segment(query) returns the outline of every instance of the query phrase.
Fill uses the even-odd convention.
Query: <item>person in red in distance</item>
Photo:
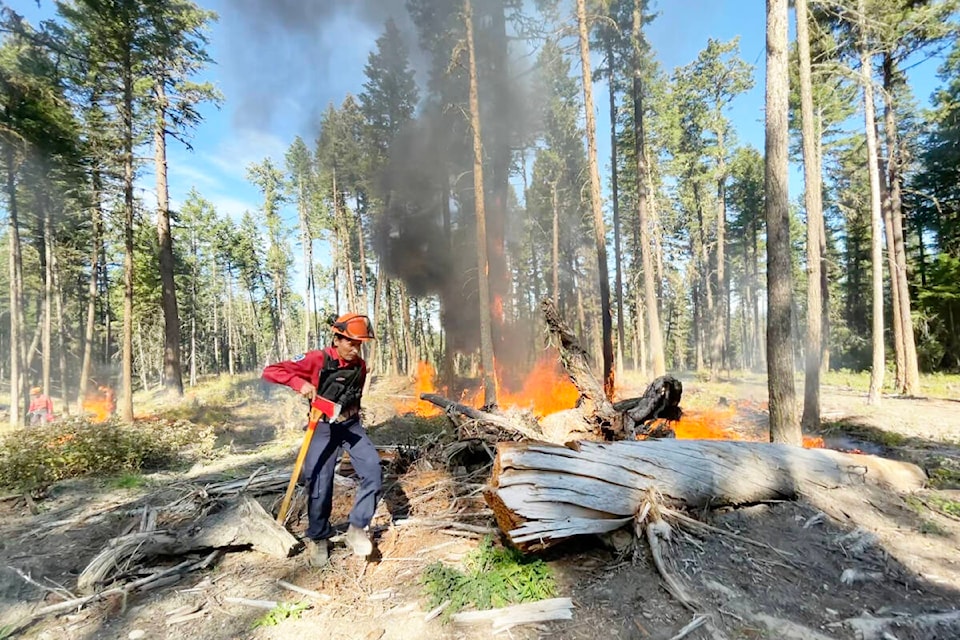
[[[44,423],[51,423],[54,419],[53,404],[51,398],[43,393],[41,387],[34,387],[30,389],[30,404],[28,409],[27,416],[29,426],[38,426]]]
[[[361,479],[350,515],[346,541],[356,555],[365,557],[372,553],[372,543],[366,530],[372,519],[382,491],[382,473],[378,453],[361,423],[360,402],[367,369],[360,353],[361,343],[375,338],[368,316],[349,313],[337,318],[331,325],[333,336],[332,344],[324,349],[309,351],[292,359],[267,366],[261,375],[265,381],[286,385],[311,401],[318,395],[342,406],[341,413],[334,422],[318,422],[304,462],[301,477],[308,492],[308,509],[309,525],[306,533],[308,562],[313,566],[323,566],[328,562],[329,540],[334,534],[329,522],[332,506],[335,467],[344,448],[349,452],[352,465]]]

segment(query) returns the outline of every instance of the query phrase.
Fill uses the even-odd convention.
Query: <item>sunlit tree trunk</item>
[[[159,247],[159,261],[161,285],[161,303],[164,319],[164,336],[162,384],[164,390],[177,396],[183,396],[181,364],[181,348],[180,323],[174,276],[174,258],[170,219],[167,176],[166,139],[166,116],[167,102],[163,77],[155,82],[154,91],[156,103],[156,119],[154,125],[154,161],[158,207],[157,212],[157,228]]]
[[[643,93],[640,59],[640,50],[642,19],[639,3],[636,3],[633,13],[633,47],[634,51],[633,88],[635,137],[634,142],[637,166],[636,185],[639,235],[643,277],[643,288],[653,376],[658,377],[665,374],[665,357],[658,308],[650,232],[651,220],[650,209],[647,190],[652,181],[647,167],[645,142],[644,138]],[[646,360],[643,356],[643,371],[646,367]]]
[[[880,188],[871,57],[867,49],[867,43],[864,28],[864,1],[860,0],[858,4],[860,34],[858,42],[865,109],[865,129],[867,148],[867,164],[870,183],[871,203],[872,315],[872,343],[873,355],[869,389],[867,403],[873,405],[880,404],[885,368],[883,301],[883,276],[882,253],[883,219]]]
[[[83,349],[77,399],[78,408],[81,408],[88,392],[93,353],[93,347],[95,340],[97,299],[98,295],[99,261],[101,250],[102,235],[101,180],[99,169],[94,167],[91,180],[92,190],[91,196],[92,202],[90,211],[91,215],[91,234],[90,269]]]
[[[767,360],[771,442],[802,445],[802,435],[797,417],[793,371],[793,352],[791,342],[791,304],[793,291],[790,248],[788,183],[788,0],[766,0],[766,49],[765,214],[767,225],[767,285],[768,289]]]
[[[63,404],[63,415],[70,415],[70,401],[67,393],[66,330],[63,309],[63,293],[61,273],[56,251],[52,251],[51,256],[55,298],[55,313],[57,329],[57,345],[60,394]]]
[[[49,398],[51,394],[51,371],[52,355],[51,351],[52,339],[53,282],[53,262],[52,257],[53,247],[52,228],[50,219],[49,202],[45,195],[38,200],[40,201],[43,229],[43,303],[42,336],[41,342],[42,358],[41,364],[43,394]]]
[[[477,73],[474,40],[473,13],[471,0],[465,0],[464,7],[468,61],[469,85],[469,104],[473,143],[474,195],[475,199],[479,302],[480,350],[484,392],[484,403],[488,406],[495,406],[497,402],[496,377],[492,337],[489,268],[487,252],[487,237],[484,198],[482,137],[480,123]]]
[[[894,308],[894,315],[899,315],[900,319],[904,352],[904,381],[900,391],[908,395],[918,395],[921,389],[917,354],[906,269],[906,254],[904,242],[901,184],[902,174],[900,145],[898,139],[893,90],[893,61],[888,53],[884,57],[883,71],[885,114],[885,124],[888,153],[889,199],[892,230],[894,262],[895,268],[891,272],[891,289],[898,292],[899,306]]]
[[[6,186],[8,198],[7,206],[9,225],[8,239],[9,245],[9,286],[10,358],[10,409],[9,418],[10,426],[14,428],[21,426],[25,410],[24,378],[25,356],[23,349],[23,298],[21,244],[19,231],[18,208],[16,189],[16,159],[14,150],[8,145],[6,151],[6,164],[7,174]]]
[[[578,0],[576,2],[585,114],[591,201],[597,258],[602,349],[602,368],[605,392],[609,400],[613,397],[615,384],[613,366],[612,326],[608,269],[607,265],[605,229],[602,210],[600,183],[596,144],[596,133],[589,44],[589,37],[586,13],[585,0]]]
[[[560,236],[559,231],[559,208],[557,188],[557,181],[551,182],[552,210],[552,247],[551,256],[552,278],[552,297],[554,305],[559,309],[560,299],[559,272],[560,253],[559,240]]]
[[[813,107],[807,0],[795,0],[797,28],[801,106],[802,148],[804,167],[804,200],[807,217],[806,249],[807,283],[807,308],[805,350],[805,384],[803,412],[801,422],[802,428],[813,429],[820,427],[820,391],[822,298],[821,293],[821,247],[823,231],[823,217],[821,195],[821,171],[817,146]]]
[[[131,53],[128,47],[123,53],[123,99],[121,113],[122,122],[124,210],[123,218],[124,258],[124,301],[122,359],[121,371],[122,381],[120,417],[123,422],[131,424],[134,418],[133,402],[133,326],[134,264],[133,260],[134,246],[134,217],[133,92],[133,77]]]
[[[611,196],[613,213],[615,266],[615,294],[617,310],[617,339],[615,356],[616,370],[616,375],[619,380],[623,377],[625,341],[622,264],[619,201],[617,128],[616,89],[614,62],[614,55],[611,35],[607,32],[604,39],[605,43],[608,68],[608,87],[610,130],[611,160]]]

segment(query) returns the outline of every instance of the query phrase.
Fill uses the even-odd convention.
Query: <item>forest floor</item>
[[[695,639],[724,638],[956,640],[960,631],[960,399],[887,397],[879,408],[866,407],[863,392],[846,384],[823,388],[825,445],[917,462],[931,474],[931,487],[906,497],[863,485],[801,499],[691,514],[732,535],[677,529],[668,549],[673,568],[698,603],[694,613],[666,592],[644,541],[616,548],[596,538],[577,539],[542,555],[556,577],[559,595],[574,599],[573,620],[516,627],[501,637],[602,638],[670,640],[702,612],[711,622],[682,636]],[[430,516],[484,512],[477,491],[457,494],[457,487],[482,485],[490,470],[414,462],[404,469],[387,469],[385,498],[373,523],[379,553],[373,562],[353,557],[338,543],[327,568],[308,568],[301,554],[281,561],[250,551],[229,552],[207,570],[187,574],[176,584],[128,598],[108,599],[58,617],[49,617],[12,631],[40,603],[58,602],[57,589],[73,590],[78,574],[109,541],[140,519],[135,509],[165,503],[188,487],[225,479],[246,477],[259,468],[288,469],[301,438],[302,406],[290,392],[264,389],[256,379],[238,379],[199,387],[176,405],[139,397],[138,409],[215,425],[219,437],[215,456],[183,469],[150,472],[124,480],[84,478],[57,483],[39,501],[0,501],[0,636],[65,640],[159,638],[202,640],[246,638],[472,639],[490,637],[490,626],[458,626],[439,617],[429,620],[420,577],[430,562],[458,563],[479,544],[477,536],[429,525]],[[730,427],[742,437],[764,438],[766,384],[753,378],[708,383],[685,378],[684,410],[700,411],[736,407]],[[415,445],[439,438],[446,419],[427,420],[397,413],[397,402],[413,393],[409,381],[380,379],[366,399],[365,421],[376,444]],[[228,597],[310,604],[290,616],[225,601]],[[334,520],[345,527],[353,490],[340,488],[334,506]],[[280,588],[278,579],[324,594],[318,600]],[[633,374],[634,388],[622,390],[625,398],[639,393],[646,384]],[[492,525],[492,518],[469,519],[469,523]],[[302,534],[304,521],[294,522],[293,533]],[[947,389],[942,395],[960,398],[960,390]]]

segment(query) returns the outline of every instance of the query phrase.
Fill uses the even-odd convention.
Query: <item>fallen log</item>
[[[542,439],[543,434],[535,425],[529,426],[493,413],[486,412],[463,404],[452,401],[440,395],[429,393],[421,393],[420,398],[444,409],[449,414],[457,414],[486,425],[494,426],[494,431],[501,430],[530,439]]]
[[[77,586],[80,593],[92,593],[98,586],[108,582],[119,567],[129,567],[147,558],[158,556],[179,556],[210,549],[251,548],[275,557],[286,558],[299,545],[297,539],[271,517],[255,499],[247,495],[243,496],[212,513],[195,525],[184,531],[154,530],[127,534],[110,540],[107,545],[87,566],[79,576]]]
[[[500,443],[486,497],[499,527],[514,544],[523,550],[539,550],[570,536],[613,531],[631,522],[644,505],[648,490],[658,491],[664,504],[686,508],[746,504],[778,499],[793,499],[813,490],[867,482],[884,485],[901,492],[920,488],[927,477],[918,466],[867,455],[849,454],[826,449],[805,449],[782,444],[704,440],[626,440],[614,442],[577,442],[567,447],[540,443]]]

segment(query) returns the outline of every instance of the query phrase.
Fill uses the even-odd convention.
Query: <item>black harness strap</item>
[[[350,411],[359,407],[362,390],[361,374],[362,370],[358,362],[340,368],[338,359],[325,352],[324,365],[320,372],[317,387],[319,395],[333,402],[341,404],[344,412]]]

